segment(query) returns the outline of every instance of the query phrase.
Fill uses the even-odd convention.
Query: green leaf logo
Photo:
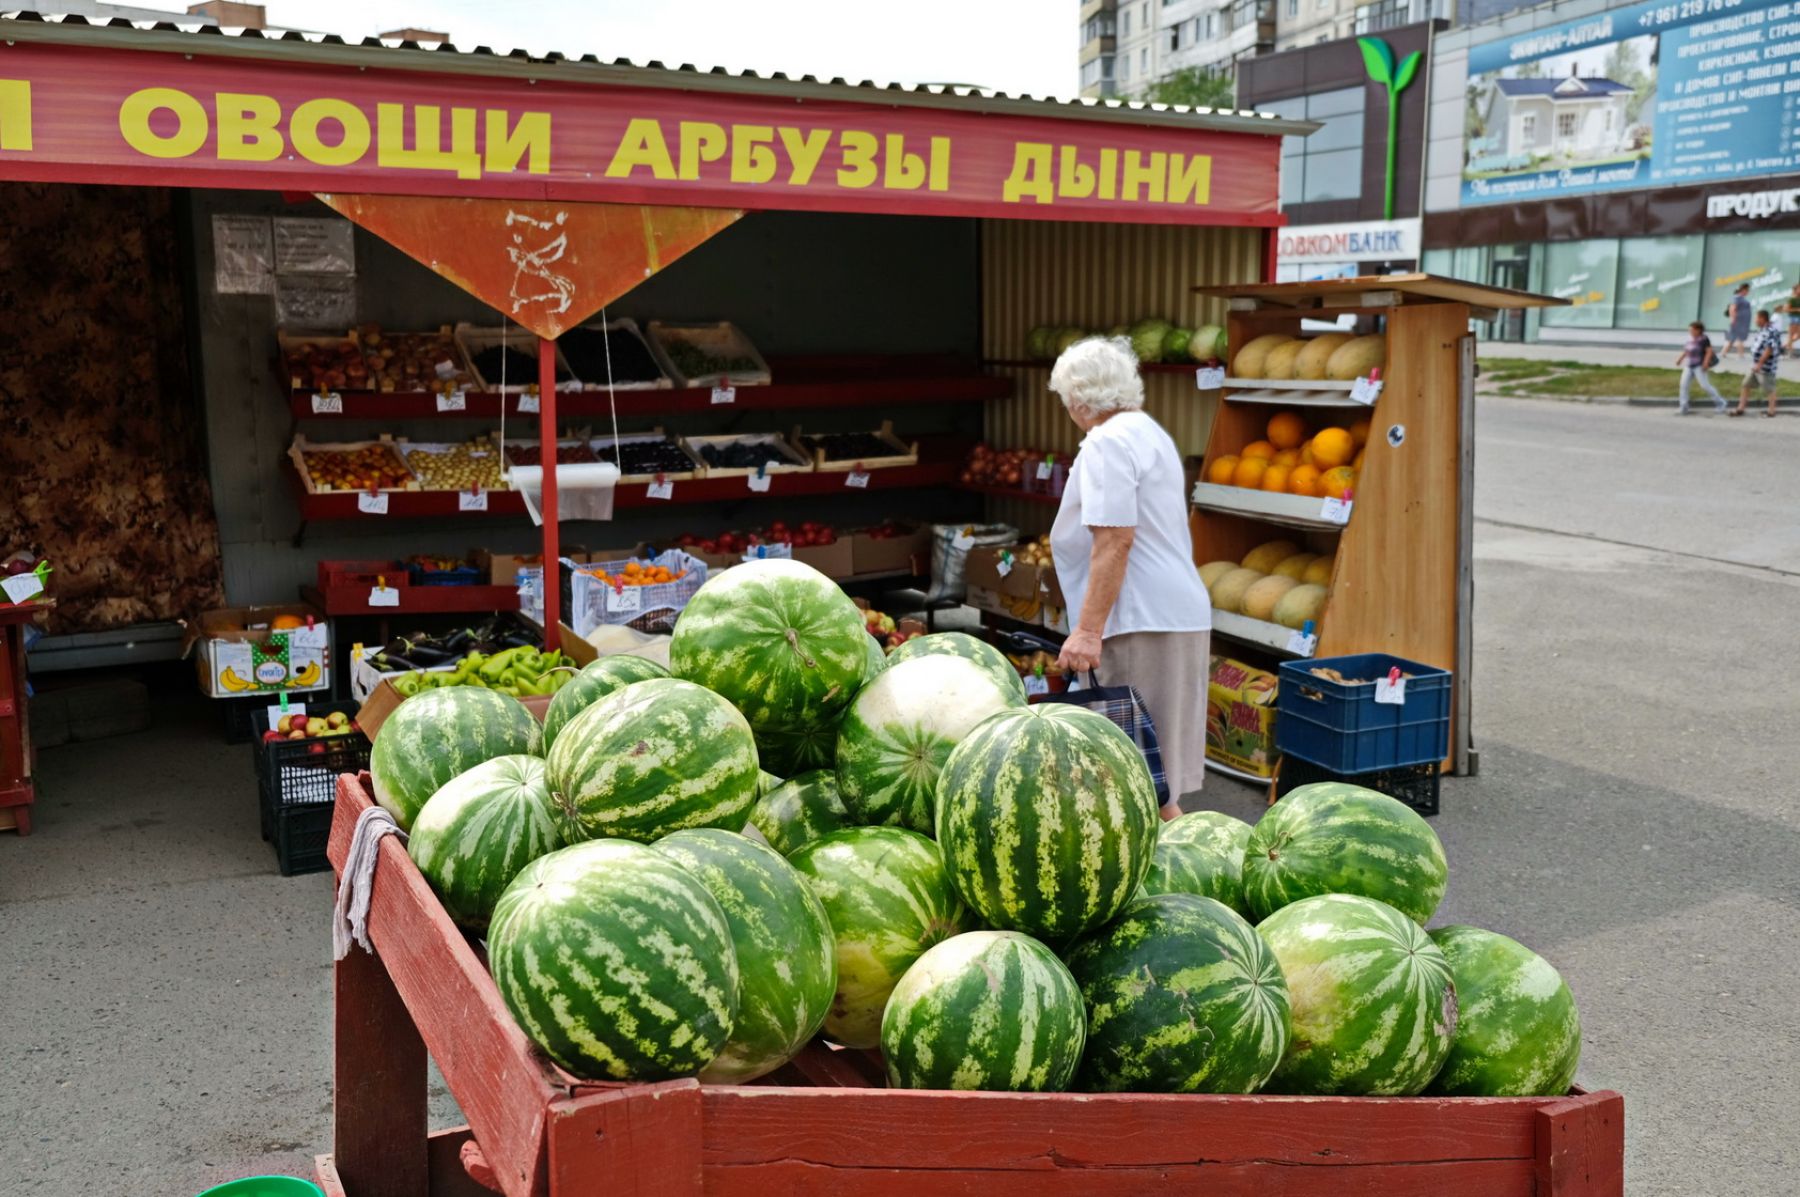
[[[1363,57],[1366,71],[1371,81],[1384,86],[1387,93],[1388,109],[1384,209],[1384,219],[1394,219],[1398,109],[1398,95],[1415,79],[1423,54],[1416,50],[1403,59],[1396,72],[1393,50],[1382,38],[1360,37],[1357,41]]]
[[[1393,52],[1385,41],[1377,38],[1362,37],[1357,40],[1363,56],[1367,73],[1374,82],[1384,85],[1391,85],[1393,78]]]

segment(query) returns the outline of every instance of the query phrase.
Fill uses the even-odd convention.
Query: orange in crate
[[[1289,493],[1303,496],[1322,497],[1323,492],[1320,486],[1320,472],[1315,465],[1302,464],[1294,467],[1289,473],[1287,481]]]
[[[1267,440],[1259,440],[1246,445],[1240,452],[1239,457],[1244,458],[1260,458],[1266,461],[1273,459],[1277,451],[1276,447]]]
[[[1261,485],[1263,491],[1278,493],[1286,493],[1290,475],[1290,467],[1275,464],[1271,464],[1264,470]]]
[[[1237,455],[1224,455],[1214,460],[1208,469],[1207,478],[1209,482],[1221,485],[1232,485],[1234,473],[1240,459]]]
[[[1304,419],[1299,413],[1291,411],[1282,411],[1271,417],[1266,428],[1267,439],[1278,449],[1283,450],[1297,449],[1306,438],[1306,429]]]
[[[1354,489],[1357,475],[1355,470],[1348,466],[1339,466],[1327,471],[1320,476],[1319,482],[1325,497],[1342,499],[1348,496]]]
[[[1315,435],[1311,442],[1312,453],[1314,463],[1328,470],[1348,464],[1355,454],[1356,447],[1350,431],[1342,428],[1326,428]]]
[[[1245,488],[1255,489],[1260,487],[1269,464],[1266,458],[1258,457],[1243,457],[1238,462],[1234,471],[1232,485]]]

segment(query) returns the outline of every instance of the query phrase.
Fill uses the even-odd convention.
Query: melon
[[[891,667],[919,656],[940,654],[960,657],[972,661],[986,670],[1004,687],[1014,691],[1022,702],[1025,697],[1024,682],[1018,671],[1002,651],[990,643],[965,632],[952,631],[917,636],[902,643],[887,656],[886,666]]]
[[[1197,811],[1183,814],[1161,825],[1152,865],[1142,886],[1142,894],[1185,893],[1211,898],[1248,917],[1243,895],[1242,872],[1245,847],[1253,830],[1249,824],[1219,811]]]
[[[1300,629],[1309,619],[1316,623],[1322,619],[1327,603],[1329,592],[1325,586],[1312,583],[1301,583],[1291,588],[1279,598],[1274,607],[1271,618],[1273,622],[1289,628]]]
[[[1328,554],[1320,556],[1308,564],[1301,576],[1301,582],[1308,584],[1313,584],[1327,587],[1331,584],[1333,571],[1335,564],[1335,555]]]
[[[749,828],[756,830],[773,849],[788,857],[812,841],[855,824],[841,797],[835,771],[822,769],[802,773],[781,783],[760,795],[749,816]]]
[[[1270,350],[1263,363],[1263,377],[1272,380],[1285,380],[1294,378],[1295,364],[1300,354],[1306,347],[1309,342],[1297,339],[1282,343]]]
[[[1257,582],[1246,591],[1243,600],[1242,612],[1249,618],[1266,621],[1271,619],[1276,604],[1282,596],[1299,584],[1293,578],[1279,575],[1270,575]]]
[[[1301,552],[1289,556],[1283,560],[1270,572],[1299,581],[1303,579],[1305,569],[1317,558],[1317,553]]]
[[[1209,587],[1211,602],[1215,608],[1235,613],[1241,611],[1244,596],[1252,586],[1266,576],[1258,570],[1238,567],[1223,575],[1214,586]]]
[[[613,655],[596,660],[585,667],[555,693],[544,716],[544,741],[547,750],[561,729],[576,715],[597,700],[625,686],[640,681],[669,676],[669,671],[653,661],[631,655]]]
[[[521,869],[536,858],[564,846],[547,783],[543,759],[529,755],[507,755],[487,761],[449,781],[428,800],[415,819],[407,843],[408,854],[433,887],[453,921],[476,930],[486,927],[497,899]]]
[[[1258,546],[1245,555],[1241,563],[1244,567],[1265,575],[1272,573],[1279,564],[1301,551],[1301,547],[1288,540],[1274,540]]]
[[[1447,957],[1458,996],[1458,1019],[1447,1062],[1428,1087],[1430,1093],[1457,1096],[1564,1096],[1573,1082],[1581,1053],[1581,1027],[1573,996],[1559,972],[1534,951],[1503,935],[1469,926],[1452,925],[1430,931],[1430,938]]]
[[[1188,345],[1188,357],[1196,363],[1204,364],[1216,357],[1221,358],[1225,356],[1226,333],[1222,327],[1215,325],[1204,325],[1194,331]]]
[[[1332,354],[1341,346],[1354,339],[1349,333],[1331,333],[1318,336],[1309,341],[1294,361],[1292,377],[1302,380],[1324,380],[1327,364]]]
[[[1211,562],[1199,567],[1199,576],[1210,593],[1223,577],[1240,567],[1236,561],[1223,560]]]
[[[1036,939],[1014,932],[972,931],[932,946],[906,973],[888,1000],[880,1038],[890,1089],[1060,1091],[1068,1087],[1080,1062],[1086,1037],[1086,1015],[1081,992],[1065,963]]]
[[[841,711],[810,712],[785,725],[752,727],[760,764],[788,776],[816,769],[835,767],[836,742]]]
[[[1265,359],[1273,349],[1295,339],[1285,334],[1266,334],[1250,340],[1239,350],[1232,364],[1231,374],[1236,377],[1246,379],[1264,378]]]
[[[1447,886],[1447,863],[1439,837],[1420,815],[1389,795],[1344,782],[1325,782],[1297,787],[1266,810],[1256,824],[1245,852],[1243,879],[1247,904],[1259,921],[1301,899],[1326,893],[1349,894],[1379,900],[1424,925],[1442,900]]]
[[[477,765],[503,755],[542,754],[542,727],[520,700],[487,688],[450,686],[407,698],[380,726],[371,748],[369,769],[376,801],[388,810],[402,830],[409,830],[421,807],[446,783]]]
[[[1326,364],[1324,378],[1343,381],[1350,381],[1367,376],[1372,369],[1385,365],[1386,337],[1378,334],[1355,338],[1340,345],[1333,351]]]

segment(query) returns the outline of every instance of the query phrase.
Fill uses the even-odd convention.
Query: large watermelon
[[[1214,810],[1185,813],[1161,825],[1152,864],[1143,884],[1145,894],[1186,893],[1212,898],[1247,916],[1243,893],[1242,872],[1245,848],[1252,832],[1250,824]]]
[[[1581,1051],[1581,1028],[1572,992],[1556,969],[1534,952],[1504,935],[1469,926],[1453,925],[1430,931],[1430,937],[1447,958],[1457,992],[1458,1020],[1448,1060],[1426,1091],[1455,1096],[1558,1096],[1566,1094],[1574,1079]]]
[[[489,966],[501,997],[525,1033],[557,1064],[582,1079],[652,1081],[694,1075],[711,1063],[728,1041],[737,1014],[739,973],[731,929],[723,910],[702,883],[669,858],[637,843],[614,839],[582,843],[542,856],[527,866],[501,896],[487,934]]]
[[[1272,952],[1243,918],[1217,900],[1186,893],[1168,893],[1135,900],[1116,921],[1075,943],[1066,960],[1086,1000],[1089,1037],[1080,1077],[1081,1088],[1097,1091],[1253,1093],[1263,1085],[1282,1059],[1289,1035],[1289,990]]]
[[[718,694],[683,680],[664,678],[635,683],[596,701],[563,728],[547,759],[547,776],[570,841],[611,836],[649,842],[675,830],[696,827],[743,828],[756,796],[761,774],[751,732],[742,715]]]
[[[1416,922],[1387,904],[1356,895],[1330,894],[1302,899],[1281,908],[1258,925],[1257,931],[1273,951],[1289,984],[1292,1034],[1287,1052],[1269,1084],[1270,1091],[1283,1093],[1405,1096],[1421,1093],[1448,1057],[1458,1019],[1457,995],[1447,960]]]
[[[792,559],[765,559],[740,564],[709,578],[679,615],[669,648],[672,674],[704,686],[728,698],[758,730],[778,730],[815,725],[841,711],[861,684],[869,667],[868,634],[862,613],[835,583],[818,571]]]
[[[435,889],[451,918],[474,930],[484,928],[501,893],[527,863],[564,845],[546,780],[543,759],[528,755],[506,755],[489,760],[447,782],[425,804],[414,821],[407,847],[410,857]]]
[[[553,744],[558,733],[572,718],[597,700],[625,686],[636,682],[669,676],[669,671],[655,662],[634,655],[613,655],[593,661],[556,692],[544,716],[544,735],[546,750]]]
[[[1385,902],[1423,925],[1437,908],[1447,886],[1447,862],[1439,838],[1422,817],[1394,798],[1348,783],[1328,782],[1302,786],[1292,791],[1265,812],[1256,825],[1245,852],[1243,880],[1246,901],[1254,918],[1260,921],[1292,901],[1327,893],[1355,894]]]
[[[990,925],[1060,942],[1111,921],[1134,895],[1151,865],[1160,816],[1149,769],[1135,744],[1104,716],[1074,705],[1044,704],[994,715],[975,728],[950,755],[940,779],[935,827],[951,879],[964,901]]]
[[[692,874],[718,902],[730,927],[739,971],[738,1008],[729,1042],[701,1074],[702,1080],[718,1083],[743,1083],[775,1069],[788,1060],[819,1031],[837,988],[835,942],[824,910],[801,876],[773,850],[732,832],[714,829],[677,831],[652,846]]]
[[[859,692],[840,722],[837,752],[837,773],[843,800],[857,822],[870,825],[894,823],[925,834],[933,833],[937,782],[949,753],[982,721],[999,712],[1024,706],[1024,699],[996,682],[989,670],[958,656],[927,655],[895,664]]]
[[[824,835],[855,825],[840,795],[836,774],[829,770],[814,770],[791,778],[760,797],[751,811],[749,821],[771,847],[784,856],[790,856],[800,848]]]
[[[889,999],[881,1026],[881,1044],[891,1088],[1061,1092],[1067,1088],[1081,1059],[1086,1030],[1082,996],[1068,968],[1041,942],[1015,932],[977,931],[956,936],[932,947],[909,968]]]
[[[962,931],[967,914],[947,879],[937,844],[922,835],[893,827],[857,827],[830,834],[801,847],[790,859],[823,903],[835,935],[838,970],[837,992],[824,1026],[829,1037],[846,1047],[869,1048],[879,1044],[883,1011],[895,984],[927,948]]]
[[[888,665],[888,655],[880,641],[872,634],[866,637],[866,646],[867,666],[864,679],[865,683],[884,671]]]
[[[992,674],[995,680],[1014,693],[1021,704],[1027,700],[1023,679],[1003,652],[993,645],[968,633],[960,632],[941,632],[915,637],[902,643],[888,657],[889,667],[920,656],[937,655],[951,655],[970,660]]]
[[[841,710],[828,713],[815,713],[785,726],[753,728],[760,761],[784,777],[819,769],[832,769],[835,765],[839,722],[842,714]]]
[[[430,691],[404,701],[380,726],[371,750],[370,768],[375,800],[391,814],[402,829],[409,829],[423,804],[447,782],[475,766],[502,755],[542,753],[542,727],[520,701],[507,695],[479,687],[454,687]]]

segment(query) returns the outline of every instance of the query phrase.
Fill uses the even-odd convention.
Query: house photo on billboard
[[[1630,162],[1649,154],[1652,133],[1646,117],[1654,89],[1654,65],[1631,71],[1641,82],[1634,85],[1582,67],[1580,56],[1569,56],[1566,73],[1496,74],[1470,83],[1466,178],[1487,178],[1528,170]],[[1612,73],[1625,74],[1618,66],[1629,64],[1641,54],[1654,54],[1654,38],[1617,43],[1609,57],[1618,60]],[[1555,59],[1532,67],[1561,66]]]

